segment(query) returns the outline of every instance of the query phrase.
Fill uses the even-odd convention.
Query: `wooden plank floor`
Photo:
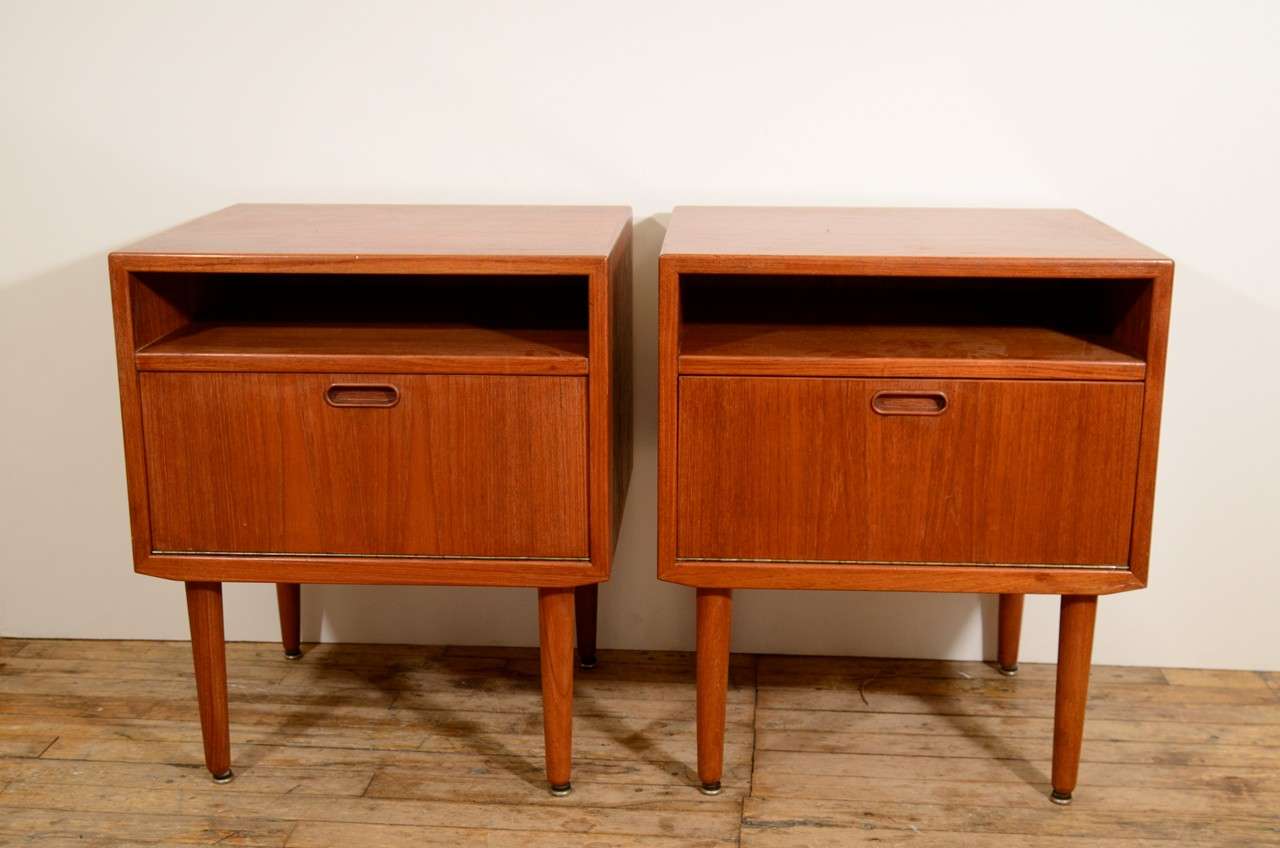
[[[602,651],[600,668],[577,676],[574,793],[569,799],[551,798],[543,781],[540,699],[534,650],[348,645],[313,645],[300,663],[286,662],[275,644],[238,643],[228,646],[235,782],[217,787],[203,769],[188,644],[0,639],[0,845],[42,846],[437,846],[608,848],[612,846],[748,846],[754,848],[875,844],[937,846],[1280,846],[1280,674],[1102,666],[1094,669],[1081,778],[1074,806],[1062,809],[1047,802],[1054,668],[1027,663],[1012,681],[982,663],[735,655],[732,665],[724,794],[708,799],[695,791],[692,661],[688,653]]]

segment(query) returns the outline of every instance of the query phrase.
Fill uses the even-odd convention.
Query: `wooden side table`
[[[721,776],[731,603],[734,588],[979,592],[1000,594],[1000,666],[1015,672],[1023,594],[1062,595],[1051,799],[1068,804],[1077,779],[1097,595],[1145,587],[1173,267],[1170,260],[1075,210],[677,208],[660,259],[659,577],[697,588],[698,769],[703,791],[718,792]]]
[[[219,782],[231,779],[221,585],[225,580],[276,583],[286,657],[299,657],[299,583],[415,584],[537,587],[548,779],[556,795],[570,791],[575,598],[580,664],[595,664],[596,587],[609,576],[631,464],[630,316],[631,216],[625,207],[538,207],[241,205],[192,221],[109,256],[135,566],[137,572],[185,582],[207,768]]]

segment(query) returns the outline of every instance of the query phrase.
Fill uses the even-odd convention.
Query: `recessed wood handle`
[[[325,397],[326,402],[335,407],[363,407],[386,408],[395,406],[399,399],[399,391],[395,386],[380,384],[333,384],[326,390]]]
[[[946,393],[937,392],[879,391],[873,396],[871,404],[874,411],[882,415],[940,415],[949,407]]]

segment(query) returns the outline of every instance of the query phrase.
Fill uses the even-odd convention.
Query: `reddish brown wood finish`
[[[614,206],[399,205],[390,204],[238,204],[182,224],[122,249],[118,254],[179,259],[215,257],[228,264],[243,260],[289,261],[302,258],[336,258],[393,257],[414,260],[423,257],[450,257],[468,260],[478,257],[509,257],[517,260],[551,258],[595,258],[608,256],[616,246],[620,231],[630,223],[630,209]]]
[[[596,649],[599,583],[575,587],[575,602],[576,642],[578,658],[578,666],[583,669],[594,669],[598,661]]]
[[[663,572],[661,579],[688,586],[718,588],[779,589],[841,589],[855,583],[860,591],[881,591],[1060,594],[1064,583],[1095,594],[1106,594],[1140,588],[1142,584],[1131,571],[1082,568],[994,567],[990,565],[928,565],[893,563],[827,563],[724,560],[680,561]]]
[[[301,605],[300,585],[295,583],[276,583],[278,607],[284,654],[288,659],[297,659],[302,657],[300,647]]]
[[[547,776],[554,794],[567,794],[571,784],[572,736],[574,605],[574,591],[566,588],[540,589],[538,594],[541,679]]]
[[[135,564],[140,572],[176,579],[552,586],[583,585],[608,579],[630,468],[630,271],[631,229],[628,209],[615,207],[331,207],[235,206],[112,254],[110,258]],[[324,559],[291,551],[272,551],[250,562],[239,555],[155,553],[139,386],[143,368],[225,368],[285,372],[357,361],[371,373],[431,373],[457,365],[457,373],[581,373],[586,352],[587,552],[564,560],[529,554],[501,560],[464,557],[431,562],[395,556],[356,560],[326,552]],[[362,287],[377,279],[401,279],[426,284],[437,278],[456,288],[470,279],[499,282],[509,293],[525,279],[535,286],[558,280],[581,282],[586,300],[582,321],[586,333],[544,326],[547,315],[538,315],[529,331],[465,326],[452,335],[429,332],[423,348],[411,349],[424,335],[420,324],[372,354],[349,353],[352,340],[364,331],[358,326],[320,329],[319,340],[298,344],[298,325],[277,328],[291,339],[250,343],[246,336],[209,354],[166,352],[166,335],[176,344],[208,305],[221,297],[215,281],[270,282],[282,273],[294,280],[340,282],[345,274]],[[237,332],[224,321],[205,328],[225,341]],[[528,310],[502,312],[508,320]]]
[[[1159,409],[1172,270],[1169,260],[1080,213],[1060,210],[883,210],[679,208],[674,215],[659,263],[659,577],[686,585],[755,588],[825,588],[1104,594],[1145,586]],[[1141,387],[1136,470],[1119,483],[1133,488],[1128,550],[1117,573],[1078,568],[972,569],[965,565],[916,563],[908,573],[890,563],[741,562],[727,553],[686,560],[678,556],[677,491],[686,492],[690,483],[678,475],[679,407],[683,339],[695,343],[688,366],[737,373],[755,369],[782,373],[792,352],[796,373],[847,373],[866,367],[869,376],[920,367],[946,380],[943,363],[1006,380],[1024,380],[1041,369],[1062,378],[1062,360],[1033,358],[1054,348],[1033,343],[977,365],[967,356],[956,356],[955,339],[973,339],[974,325],[952,328],[942,354],[889,365],[889,355],[863,358],[856,365],[839,355],[823,361],[816,353],[835,346],[838,355],[863,346],[856,331],[834,344],[835,331],[810,324],[807,339],[796,325],[783,326],[784,345],[746,363],[702,356],[697,345],[717,325],[701,310],[692,324],[682,320],[683,281],[719,280],[725,298],[732,301],[735,276],[755,289],[761,281],[870,280],[885,291],[897,277],[915,286],[933,279],[933,286],[979,284],[986,298],[1001,287],[1051,285],[1055,304],[1070,302],[1072,280],[1080,281],[1080,293],[1115,321],[1101,365],[1078,352],[1090,344],[1052,327],[1001,328],[1007,338],[1029,333],[1031,338],[1081,345],[1066,369],[1103,369],[1109,377]],[[911,354],[932,331],[913,327],[901,314],[894,322],[908,339],[901,353]],[[1112,284],[1116,295],[1109,304],[1099,300],[1098,289]],[[888,340],[889,329],[877,326],[873,334]],[[875,353],[892,353],[887,340]]]
[[[229,722],[221,584],[214,582],[187,582],[185,586],[193,654],[194,668],[206,766],[216,781],[223,782],[231,779]]]
[[[998,624],[997,663],[999,671],[1009,677],[1017,673],[1021,627],[1024,605],[1024,594],[999,594],[998,599]]]
[[[375,324],[339,327],[304,324],[196,324],[189,325],[137,352],[137,368],[146,371],[298,372],[587,375],[588,371],[586,331],[549,329],[509,329],[448,325]]]
[[[224,582],[290,582],[324,584],[499,586],[519,587],[576,586],[598,581],[596,566],[588,560],[555,560],[534,558],[517,560],[434,557],[384,557],[317,555],[278,555],[274,556],[164,554],[144,557],[135,570],[148,575],[170,579],[220,579]]]
[[[1127,383],[682,377],[680,383],[677,475],[682,482],[677,512],[678,557],[684,559],[803,562],[871,562],[1106,566],[1123,570],[1127,564],[1142,397],[1141,384]],[[945,411],[932,415],[882,413],[873,408],[873,397],[893,391],[908,399],[936,393],[947,399]]]
[[[750,324],[689,324],[683,331],[678,368],[682,375],[765,375],[835,377],[982,377],[1032,379],[1142,380],[1146,370],[1143,360],[1049,328],[1024,327]]]
[[[675,209],[662,250],[663,257],[705,257],[721,262],[729,258],[801,260],[812,257],[846,265],[862,259],[886,267],[901,263],[939,260],[953,273],[970,261],[987,273],[990,267],[1013,262],[1086,262],[1099,264],[1104,272],[1124,263],[1168,263],[1165,257],[1076,209],[990,209],[835,207],[708,207],[686,206]]]
[[[221,669],[220,583],[228,580],[278,583],[284,647],[297,647],[299,583],[427,584],[540,587],[543,635],[549,642],[548,769],[553,782],[569,776],[574,589],[608,580],[630,472],[631,452],[630,326],[631,222],[623,207],[458,207],[245,205],[222,210],[114,253],[109,257],[135,569],[192,585],[193,632],[210,769],[227,767],[225,677]]]
[[[602,387],[593,382],[591,391],[605,396],[608,402],[603,406],[611,411],[607,443],[613,452],[609,457],[593,454],[592,461],[607,461],[612,471],[609,496],[611,528],[608,550],[611,554],[616,546],[630,480],[633,437],[633,361],[632,226],[629,219],[608,260],[608,304],[592,303],[591,319],[598,325],[604,321],[604,315],[611,330],[610,335],[593,334],[592,341],[597,347],[596,357],[602,355],[599,349],[606,348],[609,361],[608,386]],[[592,374],[595,381],[605,381],[598,370]],[[598,282],[597,289],[605,289],[604,285]]]
[[[698,775],[702,791],[707,794],[719,793],[723,768],[723,755],[731,632],[732,606],[731,592],[726,589],[697,589],[697,644],[697,691],[696,698]]]
[[[581,378],[499,376],[308,374],[147,373],[141,379],[151,501],[152,545],[157,553],[296,554],[567,559],[588,558],[586,388]],[[400,397],[393,407],[334,407],[325,394],[334,385],[393,385]]]
[[[685,208],[674,213],[659,262],[659,577],[699,589],[699,649],[703,650],[702,598],[724,597],[735,587],[1001,593],[1001,664],[1014,664],[1022,594],[1064,594],[1053,787],[1061,794],[1075,786],[1095,596],[1146,586],[1158,432],[1173,269],[1170,260],[1077,211],[1037,210]],[[699,705],[699,762],[714,764],[723,714]]]
[[[1061,602],[1058,661],[1055,706],[1052,777],[1053,800],[1058,803],[1069,803],[1077,782],[1087,700],[1097,602],[1096,596],[1063,595]]]
[[[1145,346],[1148,371],[1145,388],[1139,460],[1130,556],[1130,568],[1143,585],[1147,585],[1157,460],[1173,277],[1173,263],[1166,263],[1156,270],[1149,298],[1134,309],[1134,343],[1141,346],[1145,329]]]

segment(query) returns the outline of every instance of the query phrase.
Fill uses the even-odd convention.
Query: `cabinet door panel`
[[[154,551],[176,552],[586,558],[586,380],[579,377],[194,373],[142,373],[140,377]]]
[[[1125,566],[1128,562],[1143,384],[1056,381],[898,380],[795,378],[686,377],[679,380],[677,556],[686,559]]]

